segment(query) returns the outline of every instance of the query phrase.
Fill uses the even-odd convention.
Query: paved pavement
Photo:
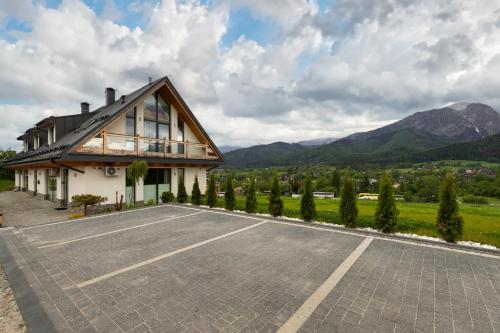
[[[67,219],[69,215],[69,210],[63,210],[59,211],[55,209],[60,206],[58,202],[57,204],[47,200],[43,200],[25,192],[20,192],[6,191],[4,192],[0,192],[0,210],[2,210],[5,226],[27,227],[28,226],[43,224],[55,221],[62,221]]]
[[[176,206],[159,206],[76,221],[0,231],[0,260],[4,265],[29,330],[35,332],[363,332],[500,332],[500,258],[488,254],[480,255],[340,232],[331,229],[269,220],[256,216],[247,216]]]

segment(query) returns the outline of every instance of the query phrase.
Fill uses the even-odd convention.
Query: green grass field
[[[464,233],[462,240],[470,241],[493,245],[500,248],[500,204],[496,201],[494,204],[486,205],[478,205],[460,204],[460,212],[464,219]],[[398,232],[411,233],[428,236],[439,237],[435,229],[435,221],[439,204],[398,202],[397,205],[400,213],[398,219]],[[339,200],[335,199],[316,199],[317,216],[315,220],[325,222],[340,224],[338,213]],[[358,227],[373,227],[376,201],[366,201],[358,200],[358,206],[359,210],[358,221]],[[300,199],[287,197],[283,197],[284,205],[284,216],[296,218],[300,218]],[[268,213],[268,196],[258,196],[258,213]],[[245,200],[244,196],[237,196],[236,210],[244,210]],[[219,206],[224,208],[224,202],[223,198],[219,198]]]
[[[0,192],[6,191],[11,189],[14,185],[14,181],[12,180],[8,180],[2,179],[4,180],[0,180]]]

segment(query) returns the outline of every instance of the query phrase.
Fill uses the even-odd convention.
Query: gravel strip
[[[0,332],[7,333],[16,333],[27,332],[25,323],[20,313],[13,293],[8,282],[2,267],[0,267]]]

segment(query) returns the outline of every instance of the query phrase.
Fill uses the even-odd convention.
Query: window
[[[136,110],[134,107],[134,109],[127,112],[126,117],[126,135],[135,136],[136,134]]]
[[[145,119],[149,119],[156,120],[156,99],[155,95],[152,95],[147,98],[144,103],[144,117]]]
[[[184,140],[184,123],[179,118],[178,123],[178,131],[177,140],[183,142]],[[178,154],[184,154],[185,152],[184,143],[179,143],[178,146]]]
[[[163,99],[158,92],[146,99],[144,103],[144,137],[158,139],[163,139],[170,140],[170,107]],[[165,148],[162,142],[152,140],[144,147],[145,151],[154,152],[163,152]]]
[[[170,120],[170,107],[163,99],[159,94],[158,96],[158,121],[164,122],[168,123]]]
[[[36,134],[34,138],[34,149],[38,149],[40,146],[40,138],[39,134]]]
[[[48,127],[48,143],[49,145],[55,142],[56,140],[56,130],[54,125]]]

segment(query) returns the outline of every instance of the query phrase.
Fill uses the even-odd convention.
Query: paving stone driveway
[[[70,214],[68,210],[55,210],[60,205],[46,200],[42,200],[24,192],[5,191],[0,193],[0,208],[4,216],[6,226],[26,227],[30,226],[43,224],[55,221],[62,221],[67,219]]]
[[[296,325],[294,331],[309,332],[352,332],[361,331],[390,332],[500,332],[500,258],[379,239],[374,239],[350,267],[345,261],[366,238],[360,235],[341,233],[332,230],[263,220],[257,216],[244,216],[177,206],[161,206],[83,220],[19,229],[0,231],[0,260],[4,264],[30,332],[275,332],[293,317],[305,317],[304,324]],[[336,286],[324,294],[318,306],[305,313],[303,305],[341,268],[346,268]]]

